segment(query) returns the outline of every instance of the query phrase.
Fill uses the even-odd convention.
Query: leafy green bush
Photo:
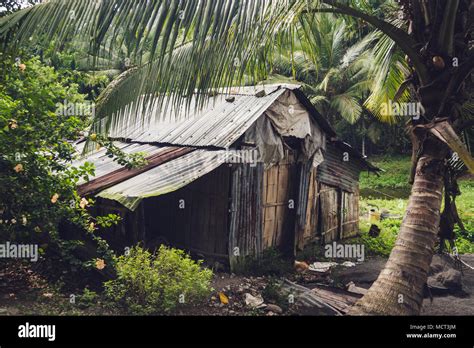
[[[381,229],[380,235],[376,237],[371,237],[368,233],[368,228],[365,227],[361,228],[360,242],[364,244],[367,255],[378,255],[388,257],[393,247],[394,247],[399,228],[399,221],[387,220],[392,221],[392,225],[390,227],[389,222],[386,224],[387,219],[378,225]]]
[[[9,233],[8,238],[24,236],[34,237],[43,232],[51,234],[55,232],[60,221],[65,218],[88,229],[91,221],[88,216],[83,216],[84,209],[78,209],[80,199],[75,192],[76,183],[82,178],[88,178],[95,169],[88,163],[78,168],[70,167],[70,161],[74,158],[75,150],[71,142],[78,138],[81,130],[86,126],[89,115],[65,115],[57,113],[57,105],[66,101],[81,105],[86,103],[83,95],[77,93],[77,85],[70,84],[52,68],[43,65],[37,58],[18,60],[16,65],[12,57],[0,54],[0,139],[0,195],[3,199],[0,203],[0,218],[3,222],[0,229]]]
[[[360,188],[363,189],[367,188],[376,189],[387,189],[391,190],[405,188],[409,192],[411,185],[408,183],[411,165],[411,158],[408,156],[378,156],[369,158],[372,163],[383,170],[378,176],[374,174],[362,173],[360,177]]]
[[[105,282],[105,293],[108,298],[123,305],[127,311],[133,314],[150,314],[173,310],[181,303],[187,304],[200,302],[206,298],[211,292],[210,282],[212,277],[212,270],[201,268],[202,261],[195,262],[184,251],[163,246],[154,254],[136,245],[127,254],[116,258],[117,279]]]

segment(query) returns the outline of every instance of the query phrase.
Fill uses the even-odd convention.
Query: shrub
[[[252,254],[241,259],[239,263],[235,267],[235,272],[248,275],[260,276],[267,275],[282,276],[293,271],[293,264],[291,260],[284,257],[281,252],[274,248],[270,248],[263,251],[262,254],[257,257]]]
[[[85,288],[82,294],[78,296],[77,301],[77,303],[78,307],[83,309],[97,304],[98,297],[97,293],[87,288]]]
[[[0,228],[0,240],[8,240],[20,243],[33,243],[41,246],[40,251],[43,260],[47,259],[48,276],[62,277],[66,274],[89,269],[76,251],[83,246],[86,240],[91,240],[99,250],[100,256],[108,260],[108,249],[105,243],[96,232],[99,222],[89,213],[88,208],[94,204],[93,200],[78,196],[76,189],[77,183],[82,179],[86,180],[95,172],[92,164],[86,163],[78,167],[72,167],[71,162],[77,155],[73,142],[79,138],[82,130],[87,127],[92,116],[90,108],[60,112],[59,106],[66,102],[71,105],[91,105],[85,95],[78,93],[78,85],[52,68],[47,66],[35,57],[14,57],[0,52]],[[81,231],[79,238],[66,237],[60,233],[60,224],[66,221],[73,230]],[[103,217],[100,223],[113,222],[110,217]]]
[[[202,261],[195,262],[184,251],[163,246],[154,254],[136,245],[127,254],[116,258],[116,264],[117,278],[104,284],[106,296],[110,299],[119,302],[129,312],[133,314],[151,314],[175,309],[179,304],[184,303],[188,304],[197,303],[205,299],[211,292],[210,282],[212,277],[212,270],[201,268]]]

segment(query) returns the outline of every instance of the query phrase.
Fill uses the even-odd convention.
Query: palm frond
[[[349,123],[354,124],[360,117],[362,113],[362,107],[359,101],[355,97],[348,94],[342,94],[335,96],[331,99],[330,103],[331,107],[335,110]]]
[[[371,73],[373,77],[373,83],[370,96],[366,100],[364,105],[383,122],[394,123],[400,120],[400,116],[390,112],[386,113],[385,110],[390,110],[390,108],[383,108],[393,102],[400,86],[409,74],[409,69],[402,52],[398,50],[394,42],[388,37],[377,31],[379,40],[374,48],[374,57],[373,68]],[[410,98],[410,94],[408,90],[405,90],[397,101],[400,102],[407,102]]]
[[[103,57],[125,44],[132,60],[140,62],[145,51],[149,52],[149,63],[142,69],[127,80],[128,93],[122,93],[115,103],[106,103],[98,114],[99,119],[113,115],[107,122],[99,122],[107,128],[115,127],[120,120],[116,117],[117,111],[134,102],[129,112],[141,114],[136,97],[144,95],[144,103],[157,95],[173,94],[173,103],[186,102],[186,97],[195,91],[208,92],[214,88],[231,85],[242,80],[244,75],[254,76],[261,65],[255,63],[272,41],[274,34],[286,27],[294,20],[294,16],[305,8],[305,1],[301,0],[145,0],[51,0],[0,19],[0,38],[8,47],[34,45],[46,38],[55,39],[58,45],[69,39],[74,38],[90,42],[89,52],[95,57]],[[181,43],[189,43],[190,49],[175,50]],[[200,104],[206,99],[203,94]]]
[[[158,104],[165,99],[176,105],[190,101],[186,97],[198,91],[198,107],[205,103],[207,93],[217,88],[258,80],[268,75],[268,57],[275,55],[275,39],[283,41],[286,34],[290,43],[289,57],[293,74],[297,73],[296,66],[300,67],[299,73],[308,77],[323,72],[322,86],[325,91],[329,86],[348,81],[343,71],[339,74],[341,62],[346,62],[347,68],[356,69],[356,87],[362,87],[363,74],[355,62],[371,41],[371,37],[348,52],[342,49],[346,42],[344,34],[348,21],[331,14],[302,13],[310,8],[332,6],[350,15],[361,16],[360,10],[350,11],[338,1],[321,0],[310,3],[305,0],[80,0],[51,0],[0,18],[0,37],[5,47],[30,46],[49,39],[60,45],[68,40],[76,39],[90,43],[88,51],[94,64],[104,63],[107,58],[113,59],[117,49],[123,49],[138,66],[121,77],[120,83],[115,84],[116,91],[108,91],[108,98],[101,98],[95,125],[97,132],[105,133],[111,128],[119,127],[123,117],[144,117],[143,109],[158,97]],[[404,66],[397,63],[397,69],[390,69],[389,63],[398,52],[380,39],[377,53],[382,67],[376,71],[375,88],[367,105],[376,104],[375,97],[388,88],[389,96],[401,75],[396,73]],[[350,121],[361,115],[352,91],[345,87],[338,90],[332,104]],[[365,19],[368,15],[369,1],[349,0],[348,5],[362,5]],[[395,27],[374,18],[371,22],[389,30]],[[295,29],[296,18],[301,26]],[[296,51],[302,51],[303,55],[297,56]]]
[[[342,68],[344,68],[348,66],[359,58],[377,38],[376,32],[371,32],[346,50],[342,59],[341,58]]]

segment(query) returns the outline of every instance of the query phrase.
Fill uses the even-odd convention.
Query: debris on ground
[[[456,269],[457,267],[455,260],[449,257],[449,255],[442,254],[440,255],[435,255],[432,260],[430,267],[429,276],[427,280],[427,284],[430,289],[433,290],[448,292],[457,292],[462,291],[462,274],[460,270]]]
[[[284,313],[283,312],[283,310],[280,306],[273,304],[267,304],[265,308],[266,311],[275,313],[280,314]]]
[[[261,295],[254,296],[249,293],[245,293],[244,295],[245,303],[246,305],[251,307],[254,308],[259,308],[264,307],[264,300]]]
[[[312,289],[311,291],[322,300],[323,300],[334,308],[341,312],[342,314],[346,314],[349,310],[356,302],[356,301],[363,296],[360,294],[355,294],[338,288],[325,286],[319,286]]]
[[[325,273],[329,271],[331,267],[338,265],[336,262],[314,262],[309,266],[309,270],[312,271],[316,272]]]
[[[314,272],[325,273],[329,272],[329,270],[333,267],[338,266],[349,267],[353,267],[357,264],[351,261],[346,261],[340,264],[335,262],[314,262],[310,265],[309,266],[309,270]]]
[[[342,263],[314,263],[309,265],[305,262],[299,261],[301,269],[314,269],[327,268],[327,272],[311,271],[294,272],[281,276],[250,276],[216,272],[213,278],[212,286],[215,290],[209,297],[207,302],[197,305],[182,305],[174,315],[262,316],[311,315],[345,315],[353,304],[360,298],[375,280],[386,262],[384,258],[375,258],[365,262],[339,261]],[[102,306],[92,306],[84,310],[69,303],[69,295],[55,291],[28,266],[14,263],[7,267],[0,268],[0,315],[23,315],[55,313],[59,315],[82,314],[91,315],[116,313]],[[473,271],[466,267],[460,268],[459,264],[448,255],[434,255],[430,270],[428,281],[428,287],[437,286],[438,294],[434,293],[434,302],[424,302],[423,314],[433,314],[437,315],[449,313],[462,314],[471,314],[473,309],[472,297],[467,296],[473,287]],[[468,264],[474,264],[474,255],[462,255]]]
[[[296,305],[305,308],[304,313],[311,315],[341,315],[346,314],[349,309],[361,296],[350,293],[344,290],[331,287],[318,286],[311,289],[285,279],[281,289],[286,293],[293,295]]]
[[[367,289],[360,287],[356,286],[354,282],[352,281],[346,284],[346,290],[352,293],[354,293],[364,295],[367,293]]]
[[[356,263],[355,263],[351,261],[346,261],[342,263],[342,266],[347,267],[352,267],[356,266]]]
[[[229,303],[229,299],[228,298],[223,292],[219,292],[219,298],[221,303],[225,305]]]
[[[287,279],[285,279],[282,285],[282,292],[287,296],[292,299],[296,307],[303,307],[306,314],[313,315],[341,315],[341,313],[334,308],[323,301],[322,301],[308,288],[300,285]]]
[[[294,267],[297,272],[303,272],[309,269],[309,265],[305,262],[297,261],[295,259]]]

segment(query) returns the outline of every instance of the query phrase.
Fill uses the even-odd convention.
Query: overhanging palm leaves
[[[283,27],[292,22],[293,16],[304,8],[305,1],[271,0],[254,1],[248,0],[139,0],[83,0],[79,1],[53,0],[46,3],[22,10],[10,16],[0,19],[0,33],[5,45],[30,45],[45,37],[55,38],[58,44],[72,37],[80,37],[90,42],[90,52],[99,57],[105,48],[110,52],[125,42],[134,61],[140,62],[145,43],[150,42],[148,64],[141,75],[141,79],[129,84],[130,90],[113,104],[97,111],[100,117],[113,115],[116,111],[136,100],[143,93],[148,99],[154,94],[163,95],[172,91],[175,103],[182,102],[185,95],[189,95],[197,89],[206,92],[215,87],[231,85],[233,81],[241,79],[245,72],[262,51],[260,47],[271,43],[273,35]],[[110,126],[119,120],[113,119],[105,123]],[[175,50],[184,44],[190,48]]]
[[[334,0],[322,0],[310,2],[303,0],[93,0],[51,0],[45,3],[22,10],[0,19],[0,36],[4,48],[37,43],[41,39],[55,39],[59,44],[75,37],[80,37],[90,43],[90,51],[95,56],[106,47],[110,52],[125,43],[134,60],[140,64],[145,51],[145,46],[148,42],[149,62],[147,72],[142,74],[140,81],[130,85],[129,93],[105,108],[106,113],[98,110],[99,117],[110,117],[143,94],[146,99],[171,93],[173,103],[180,103],[197,90],[208,93],[212,88],[226,86],[242,79],[243,75],[255,76],[257,70],[265,66],[265,56],[273,45],[273,39],[280,30],[290,27],[301,13],[330,12],[343,14],[364,20],[388,36],[408,56],[422,86],[427,86],[432,82],[425,59],[420,52],[415,39],[396,26],[360,10],[368,2],[361,0],[354,0],[345,2]],[[454,27],[450,20],[443,20],[437,31],[437,38],[447,37]],[[460,71],[469,73],[474,65],[474,54],[469,61],[464,62]],[[107,128],[118,122],[118,117],[112,117],[104,123]],[[466,73],[459,77],[454,76],[452,87],[462,82]],[[457,1],[448,10],[451,19],[458,5]],[[349,106],[349,99],[347,95],[337,104]],[[342,38],[339,32],[333,37],[335,45]],[[189,49],[175,50],[179,45],[190,45]],[[136,103],[133,112],[140,113]],[[451,39],[446,51],[450,51],[452,44]],[[200,105],[206,99],[202,95]]]
[[[390,308],[401,314],[416,314],[421,307],[423,288],[431,258],[431,250],[438,227],[436,216],[441,204],[444,162],[448,154],[446,144],[457,152],[470,169],[474,171],[474,162],[450,125],[455,119],[452,114],[443,119],[442,113],[452,113],[453,104],[452,99],[474,67],[474,53],[466,45],[456,46],[454,34],[469,39],[473,21],[468,0],[432,1],[399,1],[406,4],[405,11],[414,17],[415,35],[411,35],[394,25],[371,15],[355,7],[366,1],[319,0],[311,3],[301,0],[98,0],[52,0],[47,3],[30,8],[0,19],[0,35],[5,45],[34,43],[37,37],[56,38],[59,43],[72,36],[82,36],[91,42],[90,48],[92,53],[100,52],[102,44],[112,49],[125,42],[138,62],[144,51],[145,42],[150,42],[148,67],[137,82],[128,81],[132,88],[128,100],[143,101],[136,95],[148,98],[172,94],[174,103],[181,102],[196,90],[206,92],[215,87],[228,86],[242,78],[245,73],[253,77],[265,64],[263,60],[268,52],[278,31],[293,23],[295,16],[303,13],[330,12],[352,16],[366,21],[389,37],[409,58],[418,98],[428,109],[428,117],[419,121],[416,126],[418,133],[414,135],[414,144],[419,145],[414,153],[414,163],[418,165],[408,211],[402,224],[398,241],[385,269],[373,286],[353,310],[353,314],[371,313],[384,314]],[[445,66],[438,70],[429,65],[433,58],[444,62],[442,57],[433,54],[444,55],[445,60],[456,53],[460,61],[459,69]],[[350,94],[345,93],[338,102],[339,107],[350,107]],[[381,50],[380,57],[387,64],[393,58]],[[117,110],[122,108],[127,100],[125,95],[123,100],[117,100]],[[336,31],[332,45],[341,40],[341,35]],[[331,89],[330,81],[323,78],[325,90]],[[465,19],[457,17],[459,4],[464,6],[461,12]],[[381,69],[380,75],[388,74],[388,69]],[[400,304],[400,295],[404,292],[404,301]],[[429,38],[426,32],[434,34]],[[179,44],[185,45],[177,50]]]
[[[95,57],[106,57],[114,52],[114,48],[126,46],[131,58],[141,66],[145,52],[149,52],[148,63],[141,69],[140,78],[127,77],[127,93],[118,94],[113,103],[105,103],[96,111],[99,118],[108,117],[104,131],[118,123],[117,111],[137,100],[143,93],[147,99],[155,94],[164,95],[171,92],[175,103],[183,102],[183,97],[197,90],[207,92],[213,88],[232,85],[235,81],[241,81],[244,75],[256,77],[256,70],[267,68],[263,62],[276,34],[283,29],[290,28],[296,16],[304,11],[310,12],[312,6],[321,6],[328,1],[279,0],[82,0],[51,0],[46,3],[22,10],[10,16],[0,19],[0,36],[6,46],[34,44],[43,38],[54,38],[59,45],[67,39],[77,37],[90,43],[89,52]],[[333,35],[331,52],[338,55],[345,28],[340,27]],[[353,0],[357,6],[367,7],[367,1]],[[130,110],[140,115],[139,109]],[[177,49],[183,45],[189,46],[185,49]],[[314,46],[313,53],[318,54]]]
[[[374,48],[374,58],[370,74],[373,80],[371,87],[371,93],[364,104],[380,121],[391,123],[399,122],[400,120],[398,116],[391,113],[386,113],[382,112],[381,106],[389,104],[390,101],[405,102],[410,99],[410,94],[407,88],[399,92],[400,87],[410,74],[409,69],[403,54],[398,48],[392,40],[381,32],[379,30],[374,34],[378,37],[378,41]],[[400,20],[396,24],[401,25]],[[396,99],[397,91],[399,94]]]

